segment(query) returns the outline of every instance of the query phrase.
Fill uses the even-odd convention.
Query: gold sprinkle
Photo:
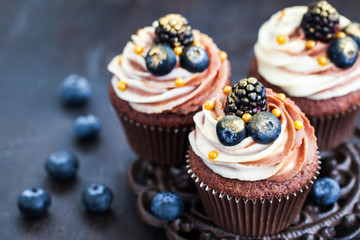
[[[142,28],[139,28],[136,33],[139,37],[141,30],[142,32]]]
[[[328,58],[326,56],[322,56],[318,58],[318,64],[321,66],[326,66],[328,63]]]
[[[278,96],[280,99],[285,100],[286,96],[284,93],[279,93]]]
[[[217,121],[219,121],[225,116],[219,116],[217,119]]]
[[[208,157],[212,160],[216,159],[218,156],[218,152],[214,151],[210,151],[208,155]]]
[[[176,87],[180,87],[184,86],[184,80],[181,78],[177,78],[175,81],[175,83]]]
[[[346,34],[344,32],[340,31],[338,33],[337,31],[336,38],[342,38],[346,37]]]
[[[299,129],[303,128],[303,122],[299,120],[296,120],[294,123],[295,128],[299,130]]]
[[[224,51],[220,51],[219,54],[221,61],[225,61],[228,57],[227,53]]]
[[[182,47],[178,47],[180,46],[174,48],[175,55],[176,54],[178,56],[180,56],[181,55],[183,51]]]
[[[201,47],[201,46],[200,42],[196,41],[193,41],[192,45],[197,47]]]
[[[273,114],[277,117],[280,117],[281,116],[281,112],[278,108],[274,108],[271,112]]]
[[[242,115],[242,119],[245,123],[249,123],[252,117],[251,114],[247,113],[245,113]]]
[[[117,84],[117,88],[122,91],[125,91],[127,88],[127,84],[123,81],[119,81]]]
[[[133,51],[137,54],[141,55],[143,53],[144,49],[144,48],[138,45],[135,45]]]
[[[204,103],[204,107],[206,110],[210,110],[210,111],[214,109],[215,105],[216,104],[212,101],[209,100]]]
[[[276,39],[279,45],[283,45],[286,41],[286,36],[282,34],[278,35]]]
[[[122,63],[123,58],[122,54],[119,58],[118,63],[120,66]]]
[[[317,42],[313,40],[309,40],[307,41],[306,42],[306,46],[305,44],[306,49],[310,50],[311,49],[315,47],[316,43]]]
[[[232,87],[230,86],[226,86],[223,88],[223,92],[226,94],[230,93],[232,91]]]

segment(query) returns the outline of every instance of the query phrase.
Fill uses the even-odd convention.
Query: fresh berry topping
[[[339,28],[339,15],[336,9],[330,5],[327,1],[321,0],[323,1],[317,1],[310,4],[306,13],[305,13],[301,22],[301,26],[305,34],[306,38],[323,42],[329,42],[335,35]]]
[[[55,152],[53,153],[46,159],[45,164],[45,168],[51,178],[55,180],[66,180],[74,178],[77,173],[79,166],[79,162],[75,155],[69,152],[65,151],[58,151],[60,152]]]
[[[227,99],[225,110],[226,114],[230,114],[238,116],[241,118],[243,114],[248,113],[252,116],[257,113],[266,110],[266,92],[265,87],[255,78],[252,77],[248,78],[244,78],[242,79],[232,87],[232,91],[228,94]]]
[[[356,61],[358,57],[358,53],[359,49],[357,44],[356,43],[353,39],[349,37],[344,37],[346,38],[338,38],[333,40],[330,44],[327,50],[327,54],[329,59],[339,68],[344,69],[351,67]]]
[[[17,204],[20,211],[25,217],[32,218],[36,218],[44,216],[46,214],[47,210],[51,204],[51,200],[50,196],[47,192],[42,189],[38,188],[32,188],[26,190],[22,192],[18,199],[18,200]]]
[[[145,59],[147,68],[153,75],[160,76],[165,75],[172,71],[176,64],[176,55],[173,50],[169,47],[168,46],[159,44],[154,46],[149,50]]]
[[[279,137],[281,130],[281,125],[279,119],[273,114],[269,112],[263,111],[265,112],[260,112],[254,115],[251,119],[247,127],[248,129],[249,134],[253,139],[255,142],[263,144],[268,144],[273,142]]]
[[[64,79],[64,80],[61,86],[61,97],[64,103],[71,106],[79,106],[84,104],[90,99],[91,95],[91,87],[89,81],[84,77],[79,75],[73,74]]]
[[[344,28],[343,31],[346,35],[354,39],[357,43],[358,47],[360,47],[360,24],[358,23],[352,22],[354,23],[351,23]]]
[[[76,136],[80,139],[89,139],[97,137],[101,129],[101,124],[98,118],[93,115],[89,114],[90,115],[86,115],[78,117],[75,121],[74,126],[74,131]]]
[[[324,205],[322,206],[330,205],[336,202],[338,199],[340,195],[341,189],[337,181],[331,178],[327,177],[319,179],[314,183],[314,184],[311,190],[311,194],[313,198],[318,205]]]
[[[160,219],[167,221],[172,221],[182,215],[184,211],[184,203],[182,197],[175,193],[169,192],[163,192],[156,194],[153,198],[151,202],[151,210],[154,214],[154,215]]]
[[[216,132],[220,143],[226,146],[232,146],[236,145],[242,141],[246,136],[247,132],[245,122],[240,118],[236,116],[231,115],[227,115],[219,120],[216,126]]]
[[[100,213],[108,210],[111,206],[113,199],[113,193],[110,188],[102,184],[92,184],[83,192],[82,197],[82,203],[86,210],[90,212],[96,213]]]
[[[182,67],[189,71],[194,73],[199,72],[203,72],[209,65],[210,59],[209,61],[209,56],[205,49],[198,47],[194,46],[190,46],[186,48],[185,48],[183,53],[180,57],[180,63]]]
[[[177,47],[185,47],[193,43],[193,37],[192,30],[188,23],[187,19],[182,16],[178,14],[169,14],[152,23],[155,30],[155,35],[154,42],[157,43],[169,44],[172,48]]]

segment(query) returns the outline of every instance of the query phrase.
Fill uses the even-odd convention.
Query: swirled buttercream
[[[294,103],[288,97],[284,100],[280,98],[271,90],[267,88],[267,107],[269,111],[277,107],[281,112],[280,121],[282,129],[279,137],[272,144],[263,144],[257,143],[249,136],[235,146],[225,146],[220,143],[217,137],[216,131],[217,117],[226,115],[223,110],[226,99],[225,94],[220,94],[215,98],[215,110],[207,110],[203,107],[202,111],[198,112],[194,117],[196,129],[189,136],[190,144],[193,150],[204,162],[212,171],[226,178],[252,181],[265,179],[272,181],[282,181],[291,178],[304,168],[308,162],[316,158],[316,154],[317,146],[313,128],[306,117]],[[218,157],[212,161],[207,155],[210,151],[218,151]],[[299,130],[295,128],[294,123],[297,119],[303,122],[303,128]]]
[[[217,92],[229,82],[230,72],[230,65],[228,60],[222,61],[219,55],[220,51],[210,37],[195,30],[193,32],[194,40],[200,43],[203,48],[208,52],[210,60],[209,67],[204,71],[200,73],[192,73],[183,68],[179,64],[179,59],[177,59],[178,64],[175,67],[169,74],[162,76],[154,76],[147,70],[145,60],[146,53],[154,44],[153,40],[155,35],[153,27],[146,27],[139,31],[137,35],[132,35],[132,40],[127,43],[121,55],[114,57],[108,66],[108,70],[114,75],[111,81],[113,87],[118,97],[128,102],[132,108],[139,112],[148,113],[155,113],[172,112],[185,114],[199,110],[203,102],[214,96],[214,93]],[[133,51],[135,44],[144,47],[143,53],[139,55]],[[175,87],[175,80],[178,78],[182,78],[184,81],[184,87]],[[123,81],[127,87],[126,91],[122,91],[117,88],[118,81]],[[121,56],[121,64],[118,64]]]
[[[285,9],[275,14],[266,22],[261,27],[258,34],[258,39],[254,49],[258,67],[258,71],[263,78],[273,85],[279,86],[291,96],[298,97],[303,97],[315,100],[320,100],[343,96],[349,93],[360,89],[360,59],[349,69],[339,69],[331,62],[325,66],[320,66],[317,59],[321,56],[326,56],[328,44],[318,42],[314,48],[309,50],[305,48],[306,40],[300,25],[303,16],[308,8],[304,6],[297,6]],[[340,28],[344,27],[351,22],[346,18],[340,15]],[[281,34],[285,35],[286,39],[285,43],[281,45],[277,43],[276,37]]]

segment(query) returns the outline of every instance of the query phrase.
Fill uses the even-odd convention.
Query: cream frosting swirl
[[[292,96],[299,97],[304,97],[315,100],[319,100],[342,96],[360,89],[360,61],[358,58],[354,66],[348,69],[340,69],[330,62],[325,66],[320,66],[317,60],[319,56],[326,56],[326,52],[328,45],[317,41],[316,46],[310,50],[305,49],[306,41],[300,25],[303,16],[306,12],[308,8],[304,6],[297,6],[284,9],[275,14],[266,22],[261,27],[258,34],[258,40],[254,48],[259,74],[272,84],[278,86]],[[286,41],[283,45],[278,44],[276,39],[279,34],[286,35]],[[351,22],[346,18],[340,15],[340,28],[344,27]]]
[[[216,99],[214,97],[215,105],[215,110],[206,110],[203,106],[203,110],[197,113],[194,118],[196,129],[189,136],[190,144],[193,150],[204,162],[212,171],[226,178],[242,180],[253,181],[265,179],[273,181],[282,181],[290,178],[294,176],[306,166],[308,162],[317,159],[316,154],[316,138],[314,134],[314,129],[310,125],[309,121],[296,105],[289,99],[284,100],[280,98],[271,90],[267,88],[267,107],[269,111],[277,107],[281,112],[280,121],[282,129],[278,138],[272,144],[263,144],[257,143],[249,136],[235,146],[224,146],[219,141],[216,132],[217,117],[226,115],[223,110],[226,99],[225,94],[219,94]],[[216,159],[212,160],[208,157],[209,151],[215,151],[219,154]],[[303,129],[295,129],[294,121],[301,120],[303,123]]]
[[[114,90],[119,98],[128,102],[132,108],[138,111],[146,113],[160,113],[168,111],[178,113],[185,114],[199,110],[204,101],[214,96],[214,93],[218,91],[229,82],[230,74],[230,65],[228,60],[222,61],[219,55],[220,51],[210,37],[195,30],[193,32],[194,40],[200,43],[203,48],[208,52],[210,60],[209,67],[204,71],[200,73],[192,73],[183,68],[179,64],[179,59],[177,59],[177,64],[171,72],[163,76],[154,76],[147,70],[145,60],[146,53],[154,44],[153,40],[155,35],[153,27],[146,27],[138,31],[137,35],[132,35],[132,40],[127,43],[122,54],[117,56],[112,59],[108,66],[108,70],[114,75],[111,81]],[[122,91],[117,88],[118,81],[126,82],[127,87],[126,91]],[[133,51],[135,45],[143,46],[144,50],[141,56]],[[182,78],[185,83],[183,87],[175,87],[175,80],[178,78]],[[121,56],[121,64],[118,64]]]

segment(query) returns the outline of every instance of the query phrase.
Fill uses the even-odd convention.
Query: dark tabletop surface
[[[118,120],[109,103],[107,88],[111,75],[106,71],[106,66],[113,56],[120,53],[131,34],[169,12],[177,12],[186,16],[193,27],[212,36],[219,47],[227,52],[232,66],[232,82],[245,76],[253,51],[252,47],[257,37],[257,31],[261,24],[278,10],[290,5],[306,4],[310,1],[260,0],[245,1],[231,0],[207,0],[201,1],[179,0],[175,1],[125,0],[83,0],[61,1],[37,0],[1,0],[0,15],[0,213],[0,239],[164,239],[165,235],[161,229],[152,228],[141,222],[134,210],[135,195],[128,188],[125,177],[127,168],[136,158],[135,154],[130,150]],[[76,180],[64,184],[51,181],[47,176],[43,166],[44,160],[51,152],[65,149],[74,152],[80,159],[80,170]],[[86,107],[78,109],[70,109],[63,106],[59,98],[59,86],[63,79],[74,72],[86,76],[92,84],[93,90],[92,99]],[[27,220],[21,216],[16,206],[17,197],[25,189],[33,186],[42,187],[52,195],[52,205],[47,216],[38,220]],[[115,196],[112,211],[99,215],[90,215],[85,212],[80,203],[81,192],[89,184],[95,182],[104,183],[113,189]],[[89,112],[99,117],[103,125],[100,138],[96,141],[85,143],[77,142],[73,135],[73,122],[76,117]],[[331,1],[340,13],[355,21],[360,21],[359,12],[360,2],[356,0]]]

